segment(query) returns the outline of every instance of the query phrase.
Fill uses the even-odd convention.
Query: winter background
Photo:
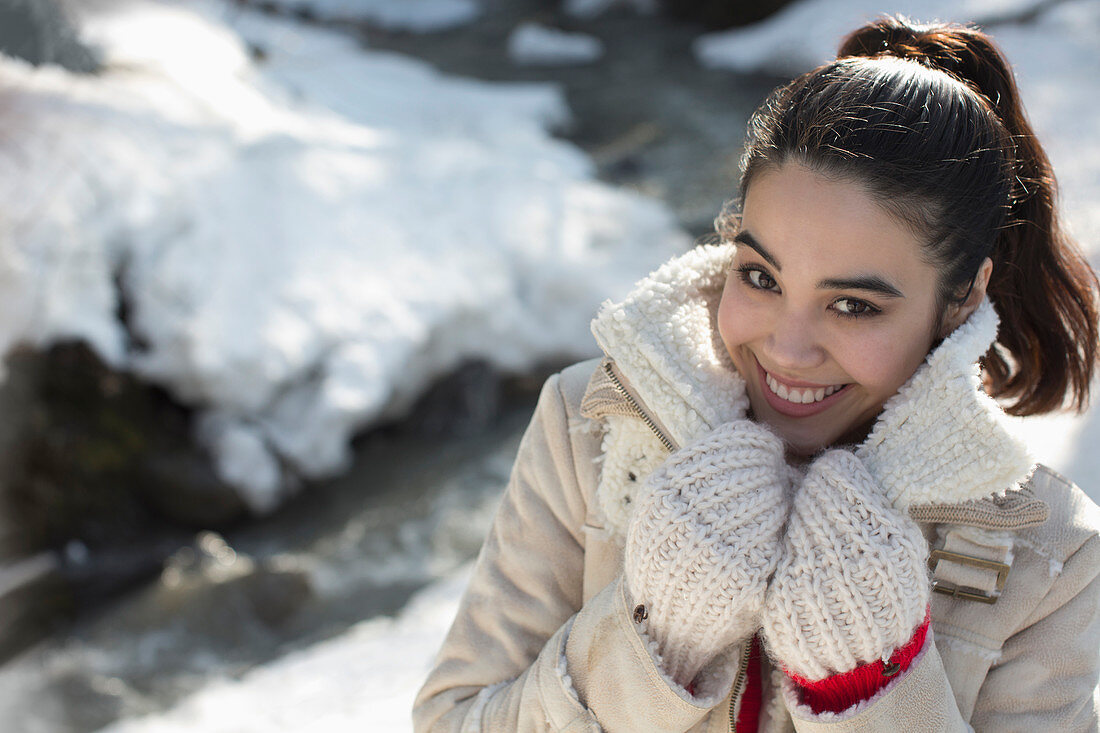
[[[903,2],[800,0],[759,4],[758,17],[720,17],[658,0],[256,0],[100,0],[78,3],[1,0],[0,13],[0,349],[6,355],[0,425],[0,719],[5,730],[37,732],[408,730],[410,704],[452,617],[543,377],[597,351],[587,327],[596,307],[700,236],[733,188],[744,120],[772,86],[828,58],[843,33],[882,12],[983,23],[1014,62],[1028,111],[1056,166],[1068,221],[1096,267],[1100,260],[1100,8],[1095,0],[990,0]],[[1100,412],[1017,421],[1036,455],[1100,498]]]

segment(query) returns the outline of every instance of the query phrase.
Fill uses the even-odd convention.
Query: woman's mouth
[[[794,417],[807,417],[825,410],[837,401],[851,384],[815,385],[807,383],[793,384],[780,379],[765,370],[757,360],[757,366],[764,398],[773,409],[784,415]]]

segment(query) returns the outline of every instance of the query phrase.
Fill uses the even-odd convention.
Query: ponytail
[[[986,390],[1007,402],[1005,411],[1020,416],[1050,412],[1066,406],[1085,410],[1098,356],[1098,279],[1080,249],[1063,228],[1056,206],[1056,185],[1051,165],[1025,116],[1011,68],[988,36],[974,27],[944,24],[918,25],[900,17],[884,17],[855,31],[843,41],[836,61],[811,71],[776,91],[753,115],[742,163],[742,196],[755,170],[793,158],[808,166],[861,181],[887,210],[926,236],[930,257],[940,268],[940,310],[968,290],[984,258],[991,257],[994,267],[987,291],[1002,320],[997,341],[983,359]]]
[[[1009,211],[991,254],[994,265],[988,292],[1002,319],[997,342],[1010,357],[994,346],[985,357],[985,378],[991,395],[1014,400],[1007,408],[1011,414],[1026,415],[1049,412],[1062,407],[1068,393],[1071,406],[1082,411],[1088,404],[1091,377],[1097,361],[1098,337],[1097,278],[1077,244],[1067,234],[1058,215],[1056,181],[1049,161],[1026,117],[1014,78],[1006,61],[989,37],[976,28],[954,25],[917,25],[899,17],[886,17],[859,29],[844,39],[837,58],[892,56],[914,61],[957,77],[985,98],[1005,128],[1012,145],[1011,165],[1014,178]]]

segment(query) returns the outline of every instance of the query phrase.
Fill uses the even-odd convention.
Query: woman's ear
[[[980,265],[973,284],[965,300],[949,304],[946,309],[938,336],[943,339],[951,333],[968,318],[977,308],[985,297],[993,266],[991,259],[986,257]]]

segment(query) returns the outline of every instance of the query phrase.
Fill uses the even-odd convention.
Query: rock
[[[764,19],[790,4],[794,0],[763,0],[754,3],[732,2],[725,0],[658,0],[662,13],[669,17],[677,20],[695,22],[701,24],[708,30],[719,30],[748,25]]]
[[[428,437],[460,436],[473,434],[483,430],[499,415],[501,403],[501,374],[490,364],[480,359],[467,362],[432,385],[418,401],[407,418],[400,422],[402,432],[410,431]]]
[[[94,53],[80,42],[64,5],[57,0],[0,0],[0,52],[14,57],[23,59],[34,65],[55,64],[76,72],[95,72],[99,65]]]
[[[8,355],[6,378],[0,388],[0,480],[0,558],[26,554],[78,540],[91,548],[124,547],[176,529],[217,526],[242,517],[244,508],[233,490],[217,481],[206,457],[191,441],[192,412],[175,404],[163,391],[145,384],[131,375],[111,370],[83,343],[60,343],[44,351],[23,348]]]

